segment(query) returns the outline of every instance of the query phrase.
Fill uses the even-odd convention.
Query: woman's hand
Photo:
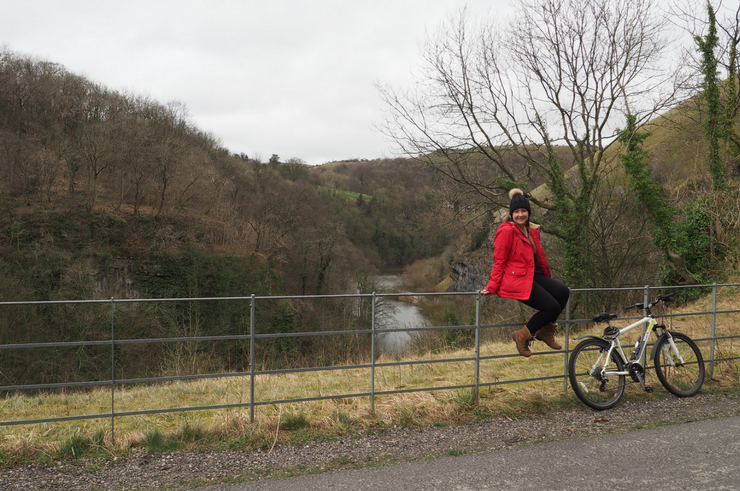
[[[489,296],[493,294],[485,288],[481,290],[480,293],[483,296]]]

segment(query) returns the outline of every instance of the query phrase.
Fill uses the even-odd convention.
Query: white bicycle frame
[[[629,369],[620,371],[607,371],[606,368],[609,363],[612,352],[616,349],[623,362],[627,365],[636,360],[644,360],[644,356],[646,351],[650,334],[654,329],[657,324],[656,318],[650,316],[646,316],[641,319],[619,330],[618,334],[611,340],[609,349],[606,353],[601,355],[594,364],[591,373],[593,376],[594,371],[599,364],[603,356],[603,364],[601,372],[602,376],[623,376],[630,375]],[[634,349],[639,349],[637,352],[633,351],[632,358],[628,359],[619,338],[623,334],[637,327],[646,324],[648,325]],[[685,364],[684,360],[676,346],[670,332],[666,330],[667,337],[670,348],[669,353],[668,346],[664,345],[663,350],[669,363],[674,367],[677,365],[670,353],[674,353],[679,362],[679,366]]]

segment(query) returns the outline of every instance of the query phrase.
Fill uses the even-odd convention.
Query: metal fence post
[[[370,393],[371,410],[374,414],[375,408],[375,352],[376,348],[375,344],[376,332],[375,316],[376,298],[376,292],[372,292],[371,319],[371,384]]]
[[[647,308],[649,301],[649,285],[645,285],[644,296],[644,305],[643,316],[647,316]],[[641,357],[640,362],[644,368],[647,363],[647,349],[645,349]],[[648,326],[647,324],[644,324],[642,330],[642,335],[641,339],[643,339]]]
[[[712,290],[712,307],[711,324],[710,347],[710,353],[709,376],[710,380],[713,376],[715,356],[716,338],[716,326],[717,304],[717,284],[714,282]]]
[[[481,292],[478,290],[476,297],[476,315],[475,319],[476,323],[475,332],[475,371],[474,376],[475,392],[474,397],[477,404],[479,397],[480,369],[480,323],[481,297]]]
[[[255,331],[256,309],[256,303],[255,294],[251,294],[250,319],[250,423],[254,423],[255,375]]]
[[[644,296],[643,301],[644,305],[643,316],[647,315],[647,306],[649,302],[649,285],[645,285],[644,288]]]
[[[114,323],[115,307],[114,298],[111,296],[111,371],[111,438],[112,444],[115,444],[115,328]]]
[[[567,395],[568,385],[568,373],[569,351],[570,327],[571,322],[570,311],[570,293],[568,300],[566,304],[565,313],[566,311],[565,330],[565,343],[564,366],[564,378],[563,383],[564,391]]]

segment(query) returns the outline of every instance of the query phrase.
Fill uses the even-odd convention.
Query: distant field
[[[349,199],[357,199],[360,197],[360,193],[353,192],[335,189],[323,186],[317,186],[317,189],[320,194],[328,194],[337,197]],[[372,196],[367,194],[363,194],[363,199],[372,199]]]

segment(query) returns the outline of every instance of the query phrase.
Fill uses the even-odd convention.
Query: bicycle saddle
[[[593,322],[607,322],[607,321],[618,317],[618,315],[613,313],[609,313],[603,312],[594,316],[592,319]]]

